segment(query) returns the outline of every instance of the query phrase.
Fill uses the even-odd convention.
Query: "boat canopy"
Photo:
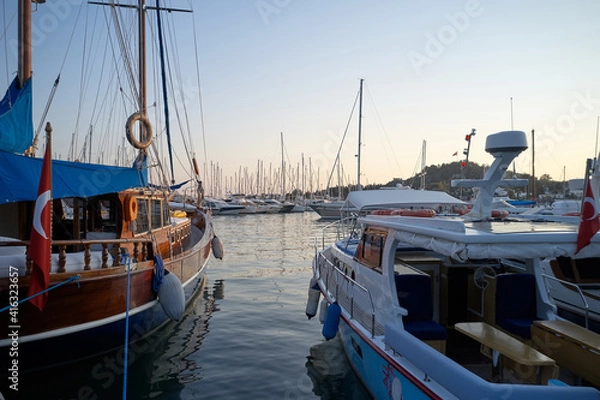
[[[142,169],[73,162],[52,160],[52,198],[79,197],[84,198],[109,193],[113,193],[132,188],[146,187],[147,181],[147,169]],[[0,168],[3,172],[0,176],[0,186],[2,190],[0,197],[0,204],[22,201],[35,201],[37,195],[43,159],[29,157],[0,150]]]
[[[547,222],[538,222],[523,220],[466,222],[460,218],[423,218],[389,217],[385,219],[368,216],[359,220],[368,225],[394,229],[394,236],[401,242],[440,253],[461,262],[469,260],[486,259],[513,258],[517,259],[554,258],[561,256],[574,257],[578,225]],[[594,257],[600,250],[600,234],[592,238],[591,243],[580,251],[576,258]]]
[[[32,104],[32,97],[31,78],[26,81],[22,88],[17,88],[18,79],[16,76],[0,103],[0,150],[22,153],[31,146],[33,137]]]
[[[419,208],[436,208],[446,205],[463,205],[467,203],[451,196],[445,192],[437,191],[415,190],[408,189],[406,190],[376,190],[354,191],[349,193],[343,208],[354,207],[360,209],[393,208],[411,207]]]

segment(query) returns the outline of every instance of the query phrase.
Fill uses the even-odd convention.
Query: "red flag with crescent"
[[[41,171],[41,175],[33,218],[33,226],[31,232],[29,251],[29,256],[33,262],[30,283],[28,291],[28,296],[32,296],[48,288],[51,258],[51,216],[52,206],[51,183],[51,159],[50,148],[48,145],[44,158]],[[30,299],[30,302],[39,309],[42,310],[46,304],[48,296],[47,292]]]
[[[590,243],[591,239],[600,228],[600,221],[596,204],[589,180],[587,181],[586,188],[586,194],[583,202],[582,213],[579,228],[577,239],[577,249],[575,253],[576,254],[584,247]]]

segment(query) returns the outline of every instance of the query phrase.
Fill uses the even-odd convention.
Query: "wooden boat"
[[[169,207],[170,189],[163,185],[150,185],[147,180],[146,151],[152,140],[149,134],[151,126],[143,111],[135,111],[132,118],[143,123],[146,136],[130,134],[129,140],[138,150],[137,162],[130,168],[54,160],[46,163],[52,166],[52,198],[41,203],[37,194],[43,160],[24,154],[31,146],[31,103],[18,101],[31,96],[30,65],[24,65],[6,96],[11,98],[9,107],[1,108],[0,124],[7,112],[25,117],[12,120],[23,121],[22,126],[14,126],[15,138],[12,147],[6,147],[8,128],[2,130],[0,155],[1,183],[4,187],[0,207],[0,296],[3,308],[0,314],[0,346],[2,370],[10,378],[22,372],[68,362],[118,348],[149,334],[169,320],[181,318],[186,304],[201,286],[215,237],[209,215],[200,207],[174,218]],[[52,215],[51,234],[47,244],[53,249],[49,263],[47,302],[38,308],[29,301],[30,287],[38,279],[31,274],[38,267],[31,259],[37,249],[29,248],[33,230],[40,232],[40,216],[47,208]],[[21,0],[19,6],[20,26],[30,27],[31,1]]]
[[[600,256],[600,235],[591,236],[590,243],[578,250],[578,225],[534,217],[493,217],[491,208],[494,191],[498,185],[510,184],[512,180],[502,181],[503,174],[514,158],[527,147],[526,135],[518,130],[488,135],[485,149],[496,158],[482,181],[457,181],[458,186],[479,186],[480,191],[471,211],[467,215],[414,217],[381,212],[359,217],[356,223],[344,223],[342,227],[353,228],[342,236],[324,235],[316,241],[307,312],[308,317],[315,315],[320,293],[324,296],[319,313],[325,338],[340,337],[349,362],[374,398],[411,399],[475,399],[488,398],[529,399],[533,398],[556,399],[572,398],[599,399],[600,335],[558,315],[556,302],[548,292],[542,268],[563,256],[590,264]],[[332,245],[320,247],[326,238],[338,238]],[[585,217],[599,224],[597,213]],[[370,206],[366,200],[359,207]],[[371,203],[383,207],[384,203]]]

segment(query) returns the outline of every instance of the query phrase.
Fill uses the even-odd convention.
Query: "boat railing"
[[[585,296],[581,289],[578,285],[571,282],[560,279],[556,277],[545,274],[540,274],[544,279],[548,279],[559,283],[565,285],[575,288],[580,297],[582,301],[583,306],[577,304],[573,304],[562,299],[558,299],[552,294],[550,289],[546,283],[546,290],[549,296],[553,298],[555,301],[559,301],[566,304],[578,309],[583,310],[585,317],[585,328],[589,328],[589,306]]]
[[[345,273],[330,261],[319,251],[316,260],[319,275],[324,283],[329,293],[335,297],[335,299],[341,307],[349,311],[351,318],[357,321],[369,331],[373,337],[376,335],[376,321],[375,310],[372,296],[369,290],[357,282]],[[378,334],[382,334],[382,325],[379,325]]]
[[[67,272],[66,265],[68,256],[67,247],[83,247],[83,270],[92,270],[92,260],[93,246],[99,246],[101,249],[101,263],[100,268],[116,267],[122,265],[121,260],[121,254],[125,249],[124,245],[133,244],[133,252],[132,256],[134,260],[142,261],[148,258],[153,241],[149,238],[123,238],[119,239],[90,239],[68,240],[53,240],[50,245],[58,247],[58,270],[55,272],[62,273]],[[9,247],[20,246],[25,247],[25,253],[29,255],[29,249],[30,241],[0,241],[0,249]],[[33,266],[32,260],[26,255],[27,275],[29,275]],[[112,256],[112,264],[109,266],[109,256]]]
[[[344,238],[349,237],[351,233],[355,230],[357,222],[357,216],[353,215],[348,217],[342,218],[323,227],[321,231],[320,249],[324,250],[329,243],[331,243],[332,239],[335,238],[335,241],[340,240]],[[315,239],[315,249],[317,253],[319,249],[317,245],[318,235]]]

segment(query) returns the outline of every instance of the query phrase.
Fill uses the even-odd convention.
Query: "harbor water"
[[[225,255],[222,261],[211,258],[207,267],[204,287],[180,321],[170,323],[146,339],[131,344],[127,353],[128,368],[123,368],[125,354],[123,350],[20,376],[18,393],[7,389],[4,381],[1,392],[6,399],[122,399],[125,373],[127,399],[370,399],[368,394],[349,366],[337,339],[325,341],[321,334],[322,326],[316,317],[310,320],[304,315],[309,282],[312,275],[311,262],[314,255],[314,238],[328,222],[319,221],[317,213],[307,212],[295,214],[269,214],[213,217],[214,228],[224,245]]]

